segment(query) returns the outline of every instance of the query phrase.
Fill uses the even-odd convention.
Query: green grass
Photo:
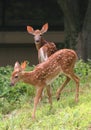
[[[10,75],[12,71],[12,67],[9,67],[1,68],[0,75],[1,75],[0,84],[1,91],[2,91],[0,99],[0,130],[86,130],[90,129],[91,125],[91,75],[91,69],[89,65],[90,64],[83,63],[83,61],[79,61],[76,66],[75,70],[78,76],[79,74],[80,78],[80,90],[79,101],[77,104],[75,101],[75,84],[72,80],[66,87],[63,91],[60,97],[60,100],[58,101],[57,102],[55,94],[59,85],[64,81],[65,77],[63,76],[60,77],[54,82],[52,90],[53,95],[52,98],[53,102],[52,109],[50,106],[45,92],[43,99],[39,104],[37,108],[36,115],[36,119],[34,122],[31,117],[33,108],[33,99],[35,94],[35,90],[33,86],[22,83],[18,83],[14,88],[10,88],[9,85],[9,81]],[[5,73],[5,77],[3,73]]]
[[[22,103],[20,108],[18,108],[11,112],[5,115],[1,115],[0,118],[0,130],[47,130],[69,130],[87,130],[87,129],[91,124],[91,91],[89,88],[85,91],[80,92],[80,99],[79,103],[75,103],[74,100],[74,92],[68,92],[70,93],[64,92],[65,93],[61,95],[61,97],[60,101],[57,102],[55,97],[53,97],[53,106],[51,109],[47,101],[45,102],[46,97],[38,106],[36,113],[36,120],[32,122],[31,115],[33,107],[33,101],[24,103],[24,104]]]

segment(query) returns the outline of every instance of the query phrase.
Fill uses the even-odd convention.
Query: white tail
[[[11,85],[13,85],[20,80],[21,80],[26,83],[32,84],[37,90],[36,95],[34,101],[34,108],[32,116],[32,118],[35,118],[35,113],[37,105],[41,96],[42,92],[45,86],[47,89],[48,95],[49,97],[49,101],[51,105],[52,103],[52,102],[50,86],[48,88],[48,84],[49,86],[57,76],[58,77],[61,73],[64,73],[67,78],[66,80],[60,88],[58,89],[56,95],[58,101],[60,97],[60,94],[63,89],[67,84],[70,80],[71,79],[73,79],[75,81],[76,85],[76,94],[75,99],[76,103],[78,101],[79,93],[79,79],[74,73],[74,67],[77,57],[76,52],[70,49],[63,49],[58,51],[49,57],[45,62],[41,63],[40,64],[36,66],[34,70],[30,72],[25,72],[24,70],[26,66],[26,62],[25,62],[21,65],[17,62],[15,63],[14,70],[12,74],[11,81]]]
[[[54,53],[54,51],[55,53],[57,49],[55,44],[53,42],[49,42],[43,39],[42,35],[46,32],[47,32],[48,28],[48,23],[47,23],[45,24],[44,24],[41,30],[37,29],[38,30],[34,30],[31,26],[27,26],[27,29],[28,33],[32,34],[33,36],[34,34],[34,39],[36,47],[36,48],[38,51],[38,57],[39,63],[40,63],[48,59],[48,57]]]

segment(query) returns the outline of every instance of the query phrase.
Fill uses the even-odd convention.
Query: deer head
[[[20,66],[19,62],[16,62],[14,68],[14,70],[12,74],[11,80],[11,84],[9,85],[13,86],[21,79],[21,75],[22,71],[24,71],[26,67],[26,61],[24,61]]]
[[[41,30],[37,29],[38,30],[34,30],[33,27],[29,26],[27,26],[27,29],[28,33],[34,35],[34,38],[35,44],[39,44],[41,47],[41,41],[42,33],[43,35],[46,31],[47,33],[48,27],[48,23],[47,23],[43,25]]]

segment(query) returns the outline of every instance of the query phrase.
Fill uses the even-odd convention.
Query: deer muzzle
[[[11,87],[15,85],[14,84],[12,81],[10,84]]]

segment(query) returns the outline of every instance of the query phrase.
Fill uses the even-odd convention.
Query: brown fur
[[[50,56],[57,51],[57,49],[55,43],[47,41],[40,35],[44,34],[48,29],[48,23],[47,23],[45,24],[44,24],[41,30],[37,29],[38,30],[34,30],[31,26],[27,26],[27,30],[30,34],[34,35],[34,37],[36,48],[38,52],[38,57],[39,63],[44,62],[47,58],[48,60],[49,55]],[[42,49],[43,54],[44,52],[44,56],[43,58],[40,52],[40,49]],[[45,56],[46,54],[46,58]]]
[[[35,67],[33,71],[27,72],[24,71],[25,64],[20,66],[19,63],[16,62],[13,73],[12,72],[11,83],[13,85],[20,80],[24,81],[23,82],[31,84],[35,86],[37,90],[36,95],[34,101],[34,109],[33,113],[32,118],[35,118],[35,113],[37,105],[42,94],[42,92],[45,86],[47,88],[47,92],[49,97],[49,101],[51,105],[52,103],[51,92],[49,84],[50,85],[54,80],[54,79],[62,73],[64,73],[67,78],[66,80],[59,89],[58,89],[56,94],[57,100],[60,98],[60,94],[63,89],[72,78],[75,81],[76,85],[76,94],[75,98],[76,102],[78,101],[79,93],[79,79],[74,73],[74,66],[77,59],[77,55],[76,55],[75,51],[74,51],[70,49],[63,49],[58,51],[52,55],[44,62],[39,64]],[[19,78],[16,78],[17,77]]]

